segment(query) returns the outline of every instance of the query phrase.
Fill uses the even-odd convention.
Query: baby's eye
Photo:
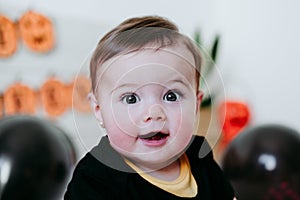
[[[129,104],[134,104],[140,101],[140,99],[136,94],[132,93],[128,94],[123,95],[121,99],[124,103]]]
[[[164,95],[163,100],[168,101],[178,101],[180,99],[181,95],[180,93],[173,91],[169,91]]]

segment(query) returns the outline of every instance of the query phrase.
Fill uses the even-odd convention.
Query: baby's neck
[[[180,162],[178,158],[177,160],[173,162],[169,165],[163,168],[153,171],[147,173],[155,178],[165,181],[172,181],[178,178],[180,174]]]

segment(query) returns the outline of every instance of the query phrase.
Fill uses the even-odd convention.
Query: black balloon
[[[76,157],[74,147],[64,131],[59,128],[49,121],[39,118],[30,116],[20,115],[18,116],[6,117],[0,120],[0,200],[56,200],[61,199],[66,188],[67,181],[69,180],[71,172],[75,164]]]
[[[241,200],[300,200],[300,133],[295,130],[285,126],[272,124],[267,124],[249,128],[242,132],[228,145],[223,154],[221,161],[221,165],[225,174],[231,182],[235,190],[237,198]]]

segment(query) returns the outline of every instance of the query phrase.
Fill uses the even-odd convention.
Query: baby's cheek
[[[113,135],[117,135],[121,137],[126,136],[130,136],[135,137],[137,136],[136,129],[136,125],[131,117],[127,115],[121,114],[117,114],[119,115],[114,115],[110,118],[109,122],[109,126],[107,130],[108,133],[112,133]]]
[[[117,147],[125,151],[130,150],[130,149],[133,145],[134,139],[133,137],[128,135],[123,132],[119,132],[116,130],[113,132],[108,133],[108,135],[110,142],[113,145],[111,146]]]
[[[195,123],[196,117],[195,113],[191,112],[186,112],[181,116],[182,117],[178,119],[177,122],[179,126],[180,131],[183,131],[187,133],[189,132],[193,132]]]
[[[180,128],[182,123],[182,119],[181,115],[175,114],[173,114],[171,120],[169,120],[169,123],[172,123],[172,126],[177,130]]]

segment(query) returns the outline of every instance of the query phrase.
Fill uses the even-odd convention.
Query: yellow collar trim
[[[167,181],[156,178],[144,172],[130,161],[126,159],[125,160],[126,163],[133,169],[143,178],[152,184],[168,192],[180,197],[194,197],[196,196],[198,191],[198,187],[196,182],[191,172],[190,166],[188,158],[184,153],[180,158],[180,175],[175,180],[171,181]]]

